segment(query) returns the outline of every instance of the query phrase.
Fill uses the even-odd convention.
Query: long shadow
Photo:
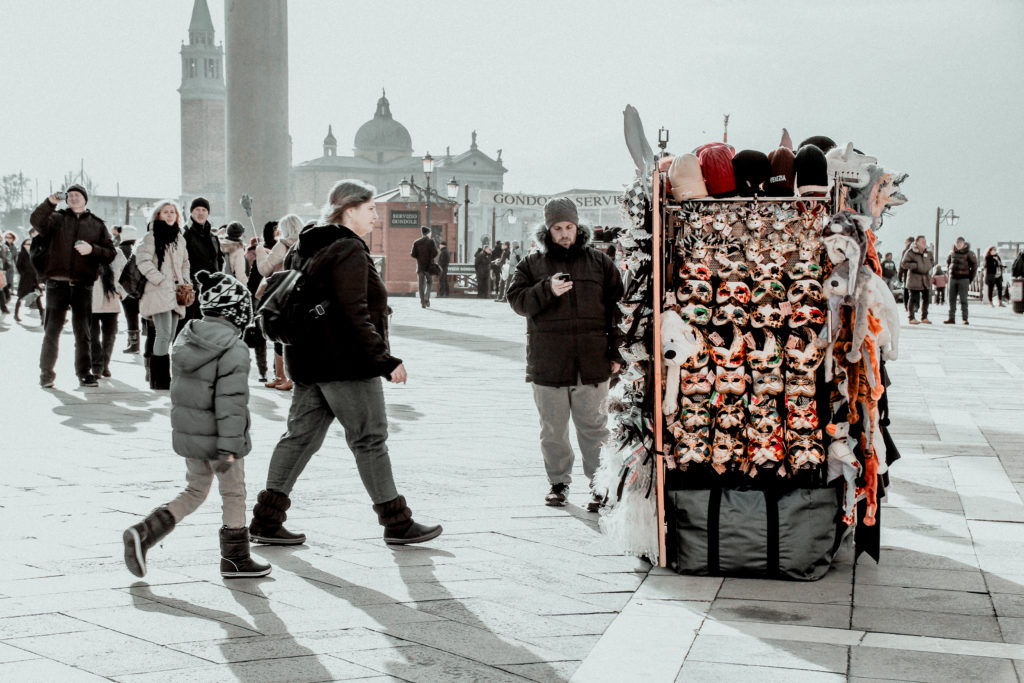
[[[93,426],[103,426],[118,432],[137,432],[141,425],[150,422],[155,411],[151,408],[133,409],[129,405],[148,406],[156,400],[157,396],[140,391],[122,383],[117,383],[128,390],[124,392],[94,391],[86,390],[81,398],[60,389],[51,390],[52,394],[58,398],[62,405],[53,408],[52,413],[66,418],[60,424],[88,433],[101,435],[106,433]]]
[[[287,659],[292,676],[301,674],[303,680],[318,681],[334,680],[333,676],[323,665],[314,651],[299,643],[288,631],[284,623],[273,611],[261,612],[254,610],[255,597],[265,599],[268,610],[271,603],[259,588],[258,581],[273,580],[269,577],[265,579],[246,581],[248,590],[240,591],[228,588],[233,598],[248,612],[251,629],[261,633],[269,633],[273,636],[232,637],[228,626],[236,626],[232,622],[238,615],[198,605],[182,599],[155,595],[147,583],[139,581],[132,584],[130,592],[136,609],[167,614],[151,603],[156,603],[189,613],[190,618],[197,616],[225,628],[225,637],[219,644],[221,655],[237,680],[246,681],[268,675],[262,668],[270,661]],[[273,643],[273,657],[259,657],[259,651]],[[248,647],[256,651],[250,653],[243,652]],[[274,680],[285,680],[275,676]],[[294,670],[301,667],[301,671]]]
[[[393,324],[390,329],[395,336],[414,339],[451,346],[464,350],[489,356],[495,356],[519,362],[525,359],[526,347],[523,342],[514,342],[494,337],[466,332],[455,332],[427,327]]]
[[[434,574],[434,557],[453,557],[452,552],[424,547],[413,549],[393,550],[399,572],[413,602],[445,602],[455,611],[442,619],[476,629],[472,652],[455,652],[440,641],[443,636],[422,636],[410,629],[407,621],[398,619],[389,623],[387,613],[364,611],[383,626],[381,632],[392,637],[444,652],[454,658],[466,659],[482,666],[503,671],[511,677],[520,675],[501,667],[528,662],[533,668],[530,677],[540,681],[562,682],[567,680],[554,669],[543,662],[528,648],[510,644],[495,633],[461,602],[453,596]],[[348,581],[319,569],[300,557],[292,547],[260,547],[275,565],[293,572],[312,586],[324,591],[336,598],[345,599],[344,594],[339,595],[330,588],[353,589],[372,598],[369,604],[362,600],[349,603],[357,608],[403,603],[389,595]],[[430,562],[413,565],[397,561],[402,555],[414,551],[418,556],[430,558]],[[389,670],[384,672],[401,679],[409,676],[402,667],[388,663],[383,666]],[[454,679],[478,680],[470,671],[458,676],[447,665],[443,670]],[[503,664],[489,663],[486,654],[505,653],[504,659],[511,660]],[[396,648],[396,655],[401,655],[403,648]]]

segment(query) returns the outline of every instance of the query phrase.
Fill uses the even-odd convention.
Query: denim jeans
[[[432,285],[432,276],[428,273],[422,272],[418,272],[418,288],[421,304],[429,302]]]
[[[65,322],[68,310],[71,310],[72,324],[75,340],[75,371],[79,378],[91,373],[91,338],[90,329],[92,306],[92,293],[93,283],[83,284],[64,281],[51,280],[46,283],[46,311],[44,325],[44,334],[40,356],[41,379],[53,379],[58,356],[59,338]]]
[[[607,426],[607,410],[604,405],[608,394],[609,381],[594,385],[578,385],[569,387],[550,387],[533,384],[533,392],[540,419],[541,432],[540,436],[541,448],[549,484],[570,484],[574,457],[569,438],[569,427],[570,415],[575,426],[583,464],[583,471],[588,480],[592,479],[600,463],[601,448],[609,433]]]
[[[328,430],[336,418],[342,426],[348,445],[354,455],[361,480],[373,503],[378,504],[398,498],[387,447],[387,422],[381,377],[362,380],[337,381],[308,384],[295,381],[286,430],[274,450],[269,464],[266,487],[290,495],[296,481],[313,455],[321,448]]]
[[[118,327],[118,313],[100,313],[92,315],[90,328],[91,340],[91,349],[92,371],[93,375],[101,375],[108,367],[115,344]]]
[[[961,300],[961,314],[964,321],[968,320],[968,295],[970,280],[967,278],[951,278],[949,282],[949,320],[955,320],[955,312],[958,295]]]
[[[152,319],[154,331],[153,347],[152,351],[153,355],[161,356],[168,355],[171,343],[173,339],[176,329],[177,321],[179,317],[173,310],[164,312],[153,314]]]

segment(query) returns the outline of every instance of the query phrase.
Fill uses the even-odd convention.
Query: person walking
[[[422,308],[430,307],[430,296],[432,284],[432,275],[431,271],[434,260],[439,254],[438,248],[431,236],[431,229],[425,225],[421,229],[421,237],[414,242],[409,256],[416,260],[417,266],[418,290]]]
[[[152,323],[152,355],[149,360],[150,374],[150,388],[154,390],[168,390],[170,386],[170,347],[179,319],[185,315],[185,306],[177,300],[177,286],[192,283],[187,247],[182,231],[182,220],[180,210],[172,200],[164,200],[158,204],[152,216],[148,231],[139,244],[136,255],[138,269],[147,282],[139,303],[140,315]]]
[[[909,312],[909,298],[907,295],[906,281],[907,275],[906,269],[901,265],[897,273],[897,278],[904,288],[903,304],[905,309]],[[901,253],[900,262],[902,265],[903,258],[914,243],[914,237],[907,237],[905,241],[905,246]]]
[[[894,261],[892,252],[887,252],[881,264],[881,276],[888,286],[892,289],[892,282],[896,279],[900,269]]]
[[[909,323],[913,325],[920,324],[915,318],[919,305],[921,309],[921,318],[920,323],[931,324],[928,318],[928,310],[930,298],[931,278],[931,272],[934,265],[934,261],[924,236],[918,236],[913,244],[904,254],[900,267],[906,274],[907,289],[910,294],[909,309]]]
[[[490,256],[491,260],[490,267],[490,280],[491,290],[489,295],[498,300],[500,294],[501,278],[501,269],[506,257],[506,245],[500,241],[496,241]]]
[[[118,317],[125,291],[119,282],[120,274],[128,261],[120,249],[115,248],[115,259],[109,264],[101,264],[93,291],[91,326],[91,350],[92,372],[96,377],[111,378],[110,362],[116,340],[118,328]]]
[[[121,304],[126,320],[127,328],[128,344],[126,348],[122,350],[123,353],[136,354],[140,351],[139,301],[135,296],[130,296],[126,294],[121,300]],[[133,225],[123,225],[120,230],[120,241],[117,247],[121,252],[126,260],[132,257],[137,243],[138,231]]]
[[[450,297],[450,285],[448,279],[448,268],[450,264],[450,253],[446,241],[442,241],[440,244],[437,263],[440,270],[439,281],[439,285],[438,297]]]
[[[17,235],[12,231],[7,231],[4,235],[4,240],[0,247],[4,254],[3,267],[6,280],[6,284],[2,293],[5,305],[9,303],[15,292],[14,286],[15,282],[16,264],[18,254],[17,239]]]
[[[13,282],[13,273],[15,269],[16,255],[12,256],[7,247],[6,239],[0,241],[0,313],[9,314],[8,302],[10,298],[11,283]]]
[[[945,304],[946,295],[946,288],[949,279],[946,273],[941,266],[936,266],[932,279],[932,284],[935,289],[935,304]]]
[[[32,238],[26,238],[22,243],[16,262],[16,268],[19,275],[14,317],[16,322],[21,322],[20,310],[23,303],[27,306],[35,306],[40,316],[40,321],[42,325],[43,309],[41,295],[43,287],[38,278],[35,268],[32,263],[30,253]]]
[[[970,244],[961,236],[956,239],[955,244],[947,258],[947,269],[949,276],[949,317],[943,324],[955,324],[955,313],[957,298],[960,297],[962,321],[964,325],[968,325],[968,293],[970,285],[977,273],[978,264],[976,256],[970,249]]]
[[[39,234],[33,240],[44,239],[47,244],[45,262],[39,276],[46,284],[46,307],[44,317],[44,334],[40,355],[40,385],[45,388],[53,388],[60,335],[70,308],[75,342],[75,369],[81,387],[98,387],[97,378],[92,374],[90,325],[91,319],[92,290],[100,263],[111,263],[115,256],[110,234],[104,222],[87,209],[88,193],[82,185],[74,184],[67,188],[65,195],[67,208],[56,211],[61,198],[56,193],[45,199],[32,213],[29,221]]]
[[[408,374],[401,360],[390,353],[387,329],[388,295],[364,240],[378,220],[374,187],[358,180],[340,180],[332,187],[318,224],[304,228],[285,262],[285,268],[300,268],[305,274],[304,291],[325,310],[323,316],[312,321],[309,336],[285,347],[285,360],[294,384],[286,431],[272,452],[265,489],[259,493],[250,524],[250,539],[261,543],[288,545],[305,543],[305,535],[293,533],[283,527],[293,487],[312,456],[320,449],[328,430],[336,419],[341,424],[361,478],[383,530],[385,544],[408,544],[429,541],[442,533],[441,526],[426,526],[415,522],[404,497],[397,492],[387,445],[387,418],[381,377],[395,383],[405,383]]]
[[[985,278],[987,293],[990,305],[994,307],[998,304],[999,308],[1003,306],[1003,291],[1002,282],[1004,268],[996,246],[990,246],[986,251],[984,258]]]
[[[246,228],[239,222],[233,222],[227,225],[225,234],[219,241],[219,247],[223,255],[223,267],[220,271],[233,276],[239,281],[245,284],[248,278],[248,272],[246,266],[244,237]]]
[[[538,251],[520,261],[506,295],[514,312],[527,318],[527,356],[526,381],[531,383],[540,421],[540,443],[550,488],[544,500],[548,506],[566,505],[574,456],[569,440],[569,417],[575,425],[585,475],[591,482],[600,462],[600,450],[608,435],[606,401],[610,376],[620,369],[617,322],[623,286],[615,265],[604,253],[590,246],[591,231],[580,224],[574,201],[558,197],[545,204],[544,221],[537,234]],[[596,513],[601,503],[601,497],[593,493],[586,509]]]
[[[515,272],[515,270],[522,258],[518,242],[505,242],[505,249],[503,253],[504,262],[502,266],[501,281],[499,291],[499,300],[505,303],[506,299],[507,289]]]
[[[174,451],[185,458],[187,486],[176,498],[154,510],[142,521],[126,529],[122,535],[125,564],[134,576],[143,577],[147,572],[147,552],[201,505],[217,477],[222,502],[222,525],[219,530],[221,575],[225,578],[248,578],[266,576],[272,571],[270,566],[251,559],[245,513],[244,456],[251,451],[248,381],[249,363],[248,350],[240,340],[241,330],[250,324],[253,315],[250,295],[242,283],[225,274],[200,271],[194,280],[200,288],[200,309],[204,318],[188,321],[174,343],[174,370],[170,388],[172,443]]]
[[[487,299],[490,295],[491,250],[488,244],[483,244],[476,252],[474,256],[474,264],[477,280],[477,287],[478,297]]]
[[[272,274],[281,270],[288,252],[295,243],[303,226],[301,218],[294,214],[288,214],[280,219],[273,234],[272,248],[265,255],[257,250],[257,269],[264,278],[269,278]],[[268,387],[284,391],[292,391],[293,383],[288,377],[285,369],[283,356],[284,352],[282,343],[274,342],[274,367],[275,377],[264,385]],[[268,238],[265,233],[264,239]]]
[[[208,222],[211,206],[207,198],[199,196],[190,203],[190,221],[183,234],[193,274],[204,270],[210,272],[219,272],[223,270],[224,259],[217,236]],[[187,320],[202,318],[198,300],[186,308],[186,315],[179,325],[179,330]],[[193,279],[193,286],[198,292],[198,283]]]

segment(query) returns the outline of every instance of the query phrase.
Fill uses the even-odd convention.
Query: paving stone
[[[552,662],[540,664],[504,665],[498,668],[520,677],[540,683],[550,683],[570,680],[573,674],[579,667],[581,661],[569,661]]]
[[[547,648],[533,644],[504,633],[496,633],[483,625],[475,626],[449,621],[438,621],[426,623],[394,625],[388,628],[387,634],[491,665],[533,663],[565,659],[562,655]]]
[[[0,680],[22,683],[50,683],[57,680],[63,683],[97,683],[108,679],[56,661],[36,659],[4,663],[0,663]]]
[[[723,583],[723,579],[719,577],[702,577],[678,575],[674,573],[670,575],[648,575],[642,584],[633,595],[637,599],[681,600],[688,601],[710,601],[715,599]]]
[[[522,677],[439,649],[421,646],[412,646],[393,650],[365,650],[346,654],[345,659],[377,671],[408,681],[427,683],[449,680],[512,682],[522,682]],[[553,668],[543,663],[534,663],[531,672],[533,680],[548,681],[563,680]],[[505,667],[514,666],[506,663]]]
[[[843,581],[809,582],[800,582],[777,580],[728,578],[723,581],[717,597],[721,599],[735,599],[849,605],[852,593],[852,573],[847,573]]]
[[[219,666],[208,666],[118,677],[115,679],[127,683],[222,683],[228,675],[236,680],[257,683],[276,683],[280,681],[291,683],[312,683],[356,679],[364,682],[375,680],[374,670],[330,655],[290,657],[283,659],[240,662]]]
[[[857,607],[890,607],[898,603],[901,609],[981,616],[990,616],[994,614],[991,600],[987,594],[974,592],[870,585],[857,585],[855,595],[855,603]]]
[[[822,605],[811,603],[784,602],[761,600],[739,600],[718,598],[712,605],[708,616],[714,619],[723,620],[748,621],[839,628],[847,628],[850,623],[850,605]]]
[[[676,679],[676,683],[720,683],[724,681],[757,681],[761,683],[838,683],[847,680],[844,674],[762,666],[727,664],[687,660]]]
[[[30,659],[37,659],[38,655],[5,643],[0,643],[0,663],[4,663],[22,661]]]
[[[305,632],[296,636],[286,635],[242,637],[226,639],[179,642],[168,646],[172,649],[210,661],[219,663],[240,662],[265,659],[290,658],[316,654],[341,654],[357,650],[402,647],[411,643],[362,627],[332,631]]]
[[[864,647],[852,648],[849,673],[851,677],[863,677],[887,680],[919,681],[930,683],[934,681],[964,681],[968,680],[1002,682],[1016,681],[1017,677],[1011,660],[913,651]]]
[[[793,641],[760,639],[752,636],[716,636],[700,634],[693,643],[687,656],[687,660],[735,664],[747,664],[756,663],[760,666],[775,668],[802,669],[846,674],[849,648],[844,646]]]
[[[1002,639],[998,623],[995,616],[979,616],[910,610],[911,609],[896,609],[891,605],[887,607],[864,607],[856,605],[853,610],[852,628],[880,633],[891,633],[998,642]]]
[[[0,620],[0,640],[5,640],[47,634],[55,634],[94,630],[99,628],[94,624],[62,614],[52,613],[26,616],[19,616]]]

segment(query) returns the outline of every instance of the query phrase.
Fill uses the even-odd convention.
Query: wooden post
[[[652,262],[653,268],[651,285],[653,314],[653,348],[652,361],[654,377],[654,412],[653,417],[656,478],[657,518],[659,566],[667,567],[666,552],[665,505],[664,487],[665,483],[665,468],[663,450],[662,417],[662,353],[660,333],[661,318],[662,278],[662,246],[661,242],[662,224],[662,206],[661,194],[662,188],[660,172],[655,169],[652,180]]]

